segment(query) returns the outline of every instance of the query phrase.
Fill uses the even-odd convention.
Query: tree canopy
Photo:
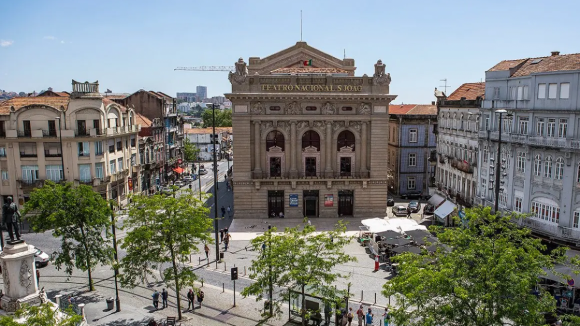
[[[35,189],[30,195],[30,199],[25,205],[23,213],[25,218],[29,220],[34,232],[43,232],[52,229],[52,236],[61,238],[61,249],[53,254],[54,263],[58,269],[64,267],[65,272],[70,275],[75,267],[88,273],[89,286],[90,290],[94,290],[93,282],[91,273],[97,264],[111,264],[113,252],[110,242],[111,209],[105,200],[89,186],[84,185],[74,186],[70,183],[58,184],[47,180],[43,186]]]
[[[215,117],[216,127],[232,127],[232,111],[228,109],[223,110],[215,109]],[[205,128],[213,126],[212,108],[204,110],[201,116],[203,121],[203,127]]]
[[[199,244],[212,242],[211,232],[213,220],[208,218],[209,210],[202,202],[195,197],[192,191],[188,189],[176,196],[177,187],[173,187],[174,194],[169,196],[161,194],[152,196],[136,195],[131,197],[132,202],[129,207],[128,216],[124,222],[124,226],[128,231],[120,247],[126,250],[126,256],[121,260],[120,265],[122,272],[120,280],[124,286],[133,287],[140,285],[149,275],[156,279],[155,271],[162,268],[163,280],[169,287],[173,287],[178,294],[184,285],[192,285],[196,277],[192,270],[184,263],[189,262],[189,255],[198,251]],[[181,303],[180,296],[176,295],[178,315],[181,320]],[[170,267],[163,270],[166,265]]]
[[[544,325],[545,314],[554,312],[556,307],[554,298],[544,290],[536,287],[540,276],[545,274],[544,269],[552,269],[555,263],[566,263],[565,248],[559,248],[545,255],[546,248],[539,239],[530,237],[530,230],[526,228],[520,229],[511,220],[512,216],[498,216],[490,214],[490,207],[467,210],[466,215],[467,225],[459,228],[433,228],[442,243],[449,246],[452,250],[447,250],[442,246],[432,255],[418,255],[407,253],[393,258],[399,265],[399,274],[385,284],[383,292],[384,296],[394,296],[398,306],[391,308],[391,315],[396,325],[416,325],[427,326],[450,325],[475,326],[526,325]],[[533,293],[534,287],[539,292]]]
[[[184,157],[185,161],[185,162],[190,163],[195,162],[199,153],[199,149],[192,143],[188,137],[185,137],[183,144]]]
[[[34,306],[24,305],[16,312],[14,316],[0,316],[0,326],[52,326],[56,325],[63,326],[75,326],[82,321],[82,316],[76,314],[70,309],[66,311],[66,314],[61,313],[59,309],[55,309],[49,302],[38,306]]]
[[[253,260],[250,269],[250,278],[255,281],[241,292],[243,296],[253,295],[257,296],[257,300],[263,299],[265,294],[274,286],[282,288],[280,298],[272,298],[271,307],[275,308],[275,314],[281,313],[280,306],[285,300],[287,302],[290,294],[288,289],[293,289],[302,293],[301,307],[305,307],[305,293],[316,295],[321,295],[333,301],[337,298],[345,296],[344,291],[336,290],[332,283],[339,278],[345,278],[345,275],[334,269],[337,265],[356,260],[356,258],[345,253],[343,248],[353,239],[344,235],[346,227],[341,220],[334,230],[327,232],[315,233],[315,227],[306,223],[300,226],[285,229],[282,233],[278,233],[275,227],[252,240],[251,245],[256,251],[260,250],[261,254]],[[312,312],[302,309],[303,324]],[[265,250],[261,249],[265,244]]]

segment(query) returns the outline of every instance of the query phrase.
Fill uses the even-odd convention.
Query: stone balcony
[[[252,172],[252,180],[257,190],[263,185],[291,185],[293,190],[298,185],[305,185],[309,186],[318,185],[323,185],[327,187],[327,189],[331,189],[333,185],[338,185],[361,184],[364,189],[370,181],[370,172],[360,172],[342,173],[338,172],[330,173],[322,173],[286,172],[275,175],[271,175],[267,172]]]
[[[515,143],[532,146],[541,147],[549,147],[576,150],[580,150],[580,140],[563,138],[550,137],[536,136],[532,136],[514,133],[510,133],[502,132],[502,143]],[[479,137],[481,138],[498,141],[499,136],[499,131],[479,131]]]
[[[561,226],[534,218],[518,218],[513,221],[521,227],[527,227],[531,229],[533,233],[546,236],[552,239],[574,243],[578,246],[580,246],[580,229],[575,229]]]

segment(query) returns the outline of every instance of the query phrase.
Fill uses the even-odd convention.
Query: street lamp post
[[[500,180],[500,167],[501,158],[500,160],[501,152],[501,148],[502,126],[502,120],[503,114],[508,112],[504,109],[500,109],[495,111],[495,113],[499,113],[499,126],[498,145],[496,161],[495,176],[495,193],[494,214],[497,214],[499,207]]]
[[[216,249],[216,266],[217,268],[217,263],[220,259],[219,247],[218,228],[218,190],[217,183],[218,185],[217,172],[217,160],[215,144],[215,104],[212,104],[212,120],[213,135],[214,140],[213,143],[213,159],[214,169],[213,167],[214,175],[214,226]]]
[[[115,290],[116,300],[116,311],[119,312],[121,311],[119,295],[118,286],[118,279],[117,281],[118,275],[118,261],[116,235],[115,220],[114,215],[113,204],[112,202],[110,203],[111,211],[112,230],[113,240],[114,253],[115,265],[116,263],[114,270]]]
[[[59,136],[61,155],[62,173],[62,181],[66,181],[65,176],[64,157],[63,147],[62,138],[61,118],[57,117],[54,119],[58,120],[59,128]]]

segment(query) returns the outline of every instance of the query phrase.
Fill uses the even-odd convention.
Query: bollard
[[[57,306],[60,307],[60,303],[62,295],[60,294],[55,296]]]
[[[246,276],[246,266],[244,266],[244,276]]]
[[[79,304],[78,306],[81,310],[81,315],[84,321],[85,319],[86,321],[85,308],[85,304],[83,303]]]
[[[227,271],[226,265],[227,266],[226,262],[224,260],[224,271]]]
[[[361,290],[361,301],[362,303],[363,299],[364,290]]]
[[[201,265],[201,257],[198,257],[199,265]]]
[[[376,304],[376,292],[373,294],[375,295],[374,304]]]
[[[189,260],[190,264],[192,261],[192,257],[190,253]]]
[[[222,283],[222,293],[226,292],[225,291],[225,283]]]
[[[201,282],[201,286],[202,288],[204,284],[204,280],[202,277]]]

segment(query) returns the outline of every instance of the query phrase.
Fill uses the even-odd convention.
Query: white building
[[[213,153],[214,147],[217,151],[217,160],[221,159],[224,154],[221,149],[228,149],[228,143],[232,140],[228,133],[231,133],[231,127],[217,127],[215,135],[212,132],[212,128],[195,128],[186,130],[186,136],[192,144],[194,144],[200,151],[199,156],[202,161],[208,161],[213,160]]]

